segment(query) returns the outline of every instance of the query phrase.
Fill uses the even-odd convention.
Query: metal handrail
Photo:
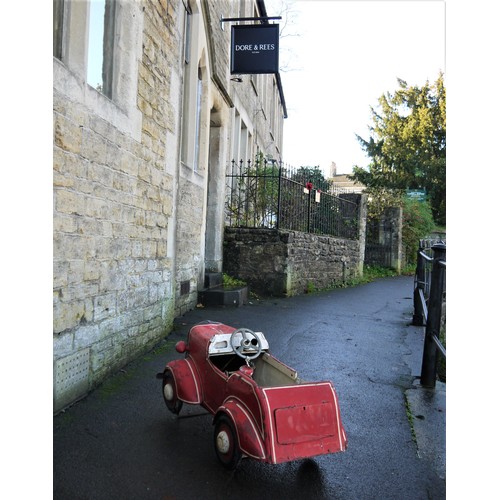
[[[428,387],[435,388],[438,356],[440,354],[446,357],[446,350],[438,337],[441,324],[442,302],[446,271],[446,246],[442,241],[432,246],[433,257],[428,256],[424,251],[424,246],[422,241],[417,256],[417,266],[415,279],[413,324],[417,326],[426,326],[421,376],[421,385]],[[426,268],[426,263],[432,263],[432,272],[429,274]],[[428,297],[424,292],[429,289]]]
[[[422,251],[419,251],[418,254],[419,255],[427,261],[430,262],[434,261],[433,260],[433,258],[429,256]]]
[[[442,344],[439,339],[436,335],[433,335],[432,338],[438,348],[442,354],[442,355],[446,357],[446,350]]]

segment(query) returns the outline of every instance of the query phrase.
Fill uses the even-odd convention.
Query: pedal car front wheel
[[[242,454],[239,448],[235,428],[230,418],[225,415],[220,415],[215,422],[214,441],[215,450],[217,457],[224,467],[231,470],[236,468],[242,456]]]
[[[167,407],[172,413],[177,414],[181,411],[183,403],[182,401],[178,399],[176,386],[174,378],[170,370],[167,369],[163,375],[163,382],[162,389],[163,397]]]

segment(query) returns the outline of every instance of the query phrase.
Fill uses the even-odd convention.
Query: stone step
[[[248,303],[248,287],[245,286],[241,287],[228,287],[218,286],[211,288],[207,288],[199,292],[198,297],[198,302],[205,306],[227,306],[238,307]]]
[[[204,287],[209,289],[221,286],[223,285],[223,274],[220,272],[208,272],[206,273],[205,274],[205,278]]]

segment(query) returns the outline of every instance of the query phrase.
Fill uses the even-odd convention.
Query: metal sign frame
[[[279,24],[253,24],[251,25],[233,25],[231,28],[231,74],[267,74],[279,72]]]

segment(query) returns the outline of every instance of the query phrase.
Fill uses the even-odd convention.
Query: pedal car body
[[[176,344],[177,352],[186,354],[184,358],[169,362],[161,374],[164,400],[168,408],[174,413],[180,413],[183,403],[200,405],[214,415],[214,444],[217,457],[228,468],[234,468],[242,456],[274,464],[346,450],[347,438],[342,424],[336,391],[330,381],[308,382],[299,379],[297,372],[269,354],[269,345],[263,334],[245,329],[238,329],[221,323],[207,322],[192,327],[188,335],[187,342],[181,341]]]

